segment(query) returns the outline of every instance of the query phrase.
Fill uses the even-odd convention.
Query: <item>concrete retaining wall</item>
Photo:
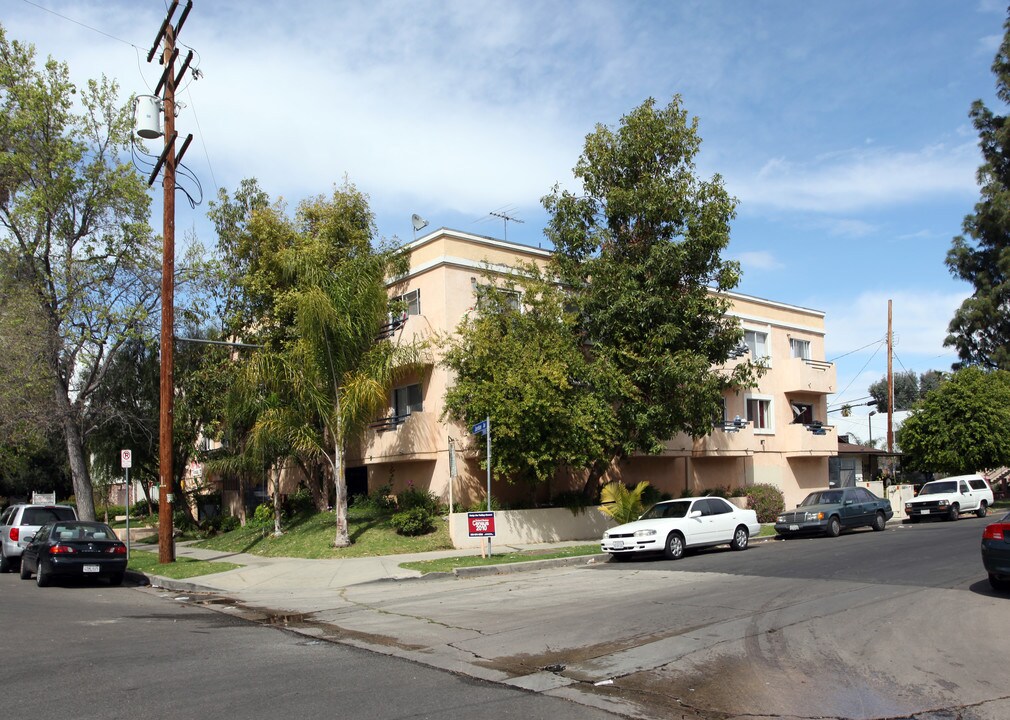
[[[570,510],[562,508],[499,511],[495,511],[495,525],[496,533],[492,540],[492,545],[521,545],[568,541],[599,541],[605,529],[615,526],[616,522],[597,508],[591,507],[576,516]],[[454,513],[450,515],[450,535],[456,548],[480,548],[482,538],[468,536],[467,513]]]

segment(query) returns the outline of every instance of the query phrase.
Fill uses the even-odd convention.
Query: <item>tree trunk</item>
[[[69,412],[65,412],[63,422],[67,450],[75,496],[77,511],[80,520],[96,520],[92,485],[85,456],[81,434],[75,420]]]
[[[337,448],[334,453],[334,461],[333,466],[334,476],[335,498],[334,506],[336,519],[336,532],[334,546],[339,548],[348,547],[352,544],[349,534],[347,511],[347,496],[346,481],[343,469],[343,453],[341,449]]]
[[[247,478],[245,472],[240,472],[238,476],[238,492],[239,496],[238,509],[238,514],[241,526],[245,527],[247,523],[247,513],[245,500],[247,485]]]
[[[281,510],[280,487],[281,466],[279,462],[274,462],[271,467],[271,477],[273,489],[274,521],[274,536],[279,536],[283,534],[281,526]]]
[[[608,462],[596,461],[592,467],[582,490],[583,497],[590,499],[595,497],[599,490],[599,483],[605,472],[614,463],[614,458]]]

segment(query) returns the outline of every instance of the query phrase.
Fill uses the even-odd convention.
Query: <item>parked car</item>
[[[775,529],[780,536],[786,538],[802,534],[824,534],[830,537],[837,537],[843,529],[865,526],[871,527],[876,531],[884,531],[887,521],[893,517],[893,511],[889,501],[878,497],[867,489],[860,487],[846,487],[812,491],[797,507],[795,511],[784,512],[776,518]]]
[[[984,530],[981,542],[981,551],[983,564],[988,573],[988,578],[991,586],[997,590],[1010,590],[1010,513],[1007,513],[998,520],[988,525]]]
[[[76,510],[70,506],[19,503],[9,506],[0,516],[0,572],[9,572],[18,566],[24,547],[41,526],[51,521],[70,520],[77,520]]]
[[[733,550],[745,550],[749,543],[749,537],[760,532],[760,524],[754,510],[738,508],[721,497],[696,497],[662,502],[655,505],[634,522],[620,525],[605,532],[601,542],[601,549],[617,560],[623,560],[635,555],[663,552],[668,559],[678,560],[688,548],[729,544]]]
[[[123,581],[127,565],[127,547],[117,537],[111,527],[103,522],[69,521],[51,522],[41,527],[24,549],[22,555],[20,573],[21,579],[29,579],[34,572],[39,587],[48,585],[53,578],[70,576],[74,577],[105,578],[113,585],[120,585]]]
[[[924,517],[941,517],[955,522],[963,512],[973,512],[979,517],[985,517],[994,499],[993,492],[987,480],[977,473],[936,480],[924,484],[915,498],[905,503],[905,512],[912,524]]]

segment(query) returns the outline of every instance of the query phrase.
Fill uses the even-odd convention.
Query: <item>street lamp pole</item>
[[[872,430],[872,422],[871,420],[873,415],[877,414],[877,410],[869,411],[868,418],[868,445],[872,447],[873,443]]]

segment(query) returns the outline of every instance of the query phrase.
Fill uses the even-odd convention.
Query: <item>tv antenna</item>
[[[500,218],[504,221],[504,228],[503,239],[507,241],[507,226],[510,221],[522,224],[526,221],[510,215],[506,212],[495,212],[493,211],[488,214]]]

